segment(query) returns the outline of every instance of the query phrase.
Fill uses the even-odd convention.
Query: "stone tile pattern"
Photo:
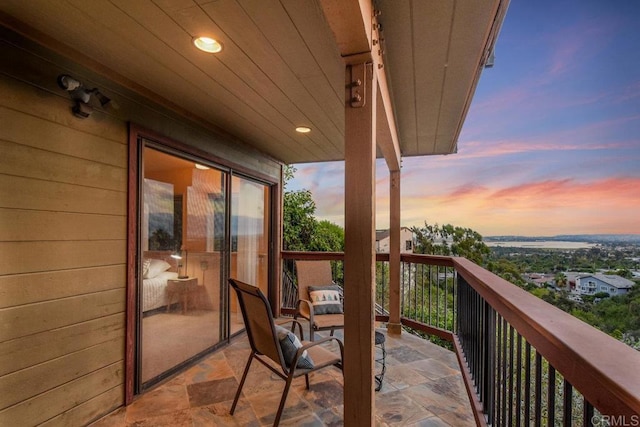
[[[166,426],[178,427],[223,426],[268,426],[272,425],[284,385],[283,381],[259,363],[253,362],[234,416],[228,414],[250,351],[246,335],[242,335],[224,349],[207,357],[185,371],[137,398],[129,407],[122,408],[92,424],[93,427]],[[404,332],[400,337],[386,335],[387,367],[382,389],[376,393],[376,426],[476,426],[454,353]],[[311,374],[311,389],[306,391],[303,377],[296,379],[290,390],[280,424],[284,426],[343,426],[343,379],[340,371],[333,367]]]

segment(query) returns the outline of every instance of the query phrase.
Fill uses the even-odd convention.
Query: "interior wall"
[[[280,177],[280,164],[197,126],[141,98],[101,76],[0,26],[0,127],[0,425],[85,425],[124,404],[125,316],[127,279],[127,163],[128,123],[133,122],[239,163],[257,166],[258,173]],[[102,109],[98,106],[89,119],[73,117],[68,94],[56,87],[56,76],[68,73],[100,89],[117,102],[119,108]]]

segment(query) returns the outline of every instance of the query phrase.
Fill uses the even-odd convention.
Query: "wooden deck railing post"
[[[400,316],[400,266],[401,262],[400,257],[401,246],[400,237],[400,170],[394,170],[390,172],[390,239],[389,262],[389,321],[387,327],[388,333],[393,334],[400,334],[402,330]]]
[[[345,312],[344,345],[344,426],[369,426],[375,424],[374,375],[374,300],[376,258],[375,253],[375,169],[376,147],[375,143],[376,83],[371,63],[356,63],[346,66],[345,157],[345,211],[344,306]]]

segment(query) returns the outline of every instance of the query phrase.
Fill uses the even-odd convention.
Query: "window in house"
[[[412,249],[412,242],[411,240],[407,240],[405,243],[405,248],[407,251],[411,251]]]

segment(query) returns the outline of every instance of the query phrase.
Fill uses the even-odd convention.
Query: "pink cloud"
[[[558,151],[611,150],[637,148],[640,144],[640,140],[636,139],[621,141],[607,141],[607,136],[610,131],[616,130],[625,124],[640,121],[640,115],[633,115],[595,122],[565,130],[557,131],[530,138],[515,140],[494,140],[490,141],[478,140],[466,141],[459,143],[459,152],[457,158],[493,157],[518,153],[549,151]]]
[[[565,28],[560,32],[550,36],[549,46],[553,49],[547,77],[551,78],[555,78],[560,74],[566,73],[580,66],[584,59],[593,57],[609,43],[614,33],[616,27],[614,22],[607,21],[601,19],[595,20],[585,20],[578,22],[574,25]]]
[[[640,233],[640,221],[636,218],[640,204],[640,178],[620,177],[587,182],[570,179],[540,181],[501,188],[492,188],[471,184],[441,194],[416,195],[402,198],[402,224],[421,226],[424,221],[453,224],[472,228],[485,235],[506,234],[520,234],[537,235],[571,233]]]

